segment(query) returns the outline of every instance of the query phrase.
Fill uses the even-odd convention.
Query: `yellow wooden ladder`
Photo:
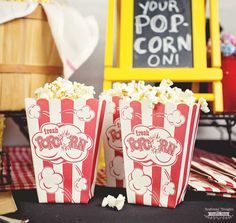
[[[219,23],[218,14],[218,0],[209,0],[210,10],[210,16],[211,52],[211,67],[207,67],[206,40],[206,32],[205,28],[206,20],[206,9],[205,0],[192,0],[192,12],[193,62],[193,67],[189,68],[133,68],[133,30],[134,0],[109,0],[108,9],[106,43],[105,60],[104,89],[108,89],[112,87],[112,83],[116,81],[125,82],[133,80],[142,80],[150,82],[160,82],[163,78],[168,78],[175,82],[192,82],[192,90],[194,91],[197,98],[203,97],[208,101],[213,103],[213,113],[223,112],[222,82],[221,84],[222,76],[221,64],[220,41]],[[199,83],[212,83],[212,92],[208,93],[199,93]],[[99,166],[104,168],[104,158],[102,153]]]
[[[210,26],[211,42],[212,46],[211,51],[211,67],[207,67],[206,40],[206,33],[205,29],[206,17],[205,0],[192,0],[192,21],[193,53],[193,67],[189,68],[133,68],[133,26],[134,4],[134,0],[109,0],[108,8],[107,31],[106,41],[105,62],[104,89],[108,89],[112,87],[112,82],[116,81],[125,82],[132,80],[142,80],[150,82],[160,82],[163,78],[168,78],[175,82],[191,82],[197,98],[202,97],[213,103],[213,112],[223,112],[222,84],[221,81],[222,77],[221,62],[219,25],[218,14],[218,0],[209,0],[210,10]],[[208,83],[212,83],[212,93],[198,93],[198,83]],[[116,62],[114,66],[114,59],[116,58]],[[116,57],[114,55],[116,52]]]

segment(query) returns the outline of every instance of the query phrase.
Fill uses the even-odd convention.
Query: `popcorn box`
[[[190,165],[193,153],[200,112],[200,105],[195,105],[189,106],[185,104],[181,104],[177,105],[168,103],[166,105],[159,103],[153,109],[149,102],[128,101],[120,100],[120,113],[122,137],[127,197],[129,203],[175,208],[177,204],[183,201],[187,187],[190,169]]]
[[[104,115],[106,102],[93,99],[86,100],[82,99],[71,100],[67,99],[60,100],[56,99],[51,100],[41,99],[36,100],[28,98],[25,100],[26,106],[26,112],[30,139],[38,197],[40,203],[87,203],[93,197],[95,184],[99,151],[99,144]]]
[[[196,191],[207,192],[221,193],[234,194],[236,193],[236,191],[235,189],[225,185],[219,184],[210,178],[208,178],[204,176],[199,175],[198,173],[193,173],[195,172],[191,171],[188,185]]]
[[[120,98],[116,96],[106,99],[107,103],[104,120],[102,136],[105,155],[106,171],[106,185],[110,187],[125,187],[124,163],[123,158],[122,141],[120,125],[120,121],[119,102]]]

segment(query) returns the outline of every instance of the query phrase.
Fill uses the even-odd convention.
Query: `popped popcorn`
[[[51,83],[47,83],[42,87],[37,89],[34,93],[36,99],[44,98],[47,99],[62,99],[66,98],[71,99],[77,99],[82,98],[87,99],[94,98],[95,91],[93,86],[87,86],[84,84],[69,81],[60,77],[59,76],[56,80]]]
[[[114,196],[109,195],[103,199],[102,204],[101,206],[104,207],[108,206],[112,208],[116,208],[119,212],[123,207],[125,202],[125,197],[121,194],[120,193],[116,199]]]
[[[204,98],[200,98],[199,101],[201,108],[202,111],[206,113],[210,112],[210,109],[208,108],[208,104]]]
[[[105,98],[103,99],[109,98],[114,96],[118,96],[124,99],[135,101],[141,101],[148,100],[152,106],[158,103],[162,103],[165,104],[169,102],[175,104],[179,104],[184,103],[182,104],[192,105],[198,102],[194,96],[193,92],[188,89],[184,91],[177,87],[170,87],[174,84],[171,80],[165,79],[161,81],[160,86],[152,86],[148,84],[146,85],[144,81],[140,81],[136,82],[134,81],[127,83],[117,83],[119,82],[114,83],[113,88],[105,91],[101,93],[100,97]],[[199,98],[199,102],[201,106],[201,110],[206,113],[210,111],[208,107],[208,104],[204,98]]]

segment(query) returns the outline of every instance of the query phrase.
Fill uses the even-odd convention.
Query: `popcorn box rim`
[[[108,98],[101,98],[98,100],[103,100],[108,101],[112,99],[113,98],[119,98],[119,105],[122,102],[134,103],[147,104],[147,105],[150,104],[149,100],[145,99],[147,100],[140,101],[136,100],[131,100],[124,98],[123,98],[119,96],[112,96]],[[152,105],[154,105],[153,109],[154,108],[159,105],[167,106],[168,105],[173,105],[177,106],[181,105],[183,106],[192,107],[196,106],[200,108],[200,103],[198,102],[196,102],[190,105],[185,103],[174,103],[170,102],[164,103],[159,102],[155,104]]]

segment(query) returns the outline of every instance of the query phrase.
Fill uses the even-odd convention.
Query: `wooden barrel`
[[[3,174],[3,154],[1,153],[3,150],[3,136],[5,125],[5,118],[3,114],[0,114],[0,185],[1,185]]]
[[[2,151],[3,143],[3,134],[5,126],[5,118],[3,114],[0,114],[0,153]],[[0,167],[1,165],[1,157],[0,159]]]
[[[58,54],[47,19],[42,7],[38,6],[34,12],[28,16],[5,23],[0,25],[0,111],[16,111],[24,109],[24,99],[27,97],[32,97],[35,90],[39,87],[43,86],[46,82],[50,82],[54,80],[62,74],[62,63]]]

